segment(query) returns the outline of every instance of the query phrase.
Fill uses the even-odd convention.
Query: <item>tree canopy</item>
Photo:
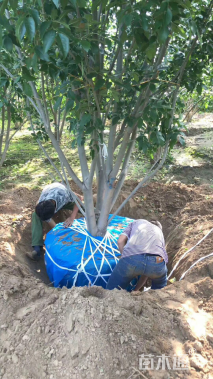
[[[101,235],[105,233],[109,214],[117,198],[126,176],[132,151],[136,143],[142,151],[153,153],[161,148],[162,156],[157,159],[152,170],[142,180],[139,186],[143,186],[162,166],[166,158],[168,150],[174,146],[182,126],[181,118],[183,103],[180,96],[181,92],[190,93],[195,89],[201,94],[203,87],[203,74],[209,75],[213,49],[212,18],[213,1],[165,0],[120,1],[96,0],[37,0],[31,1],[3,0],[0,4],[0,47],[1,51],[0,66],[0,87],[12,83],[18,97],[22,98],[26,113],[38,138],[49,138],[57,151],[62,167],[62,176],[68,174],[84,193],[86,218],[89,231],[94,235]],[[60,147],[60,137],[65,124],[75,137],[74,143],[78,149],[83,181],[78,178]],[[92,193],[92,183],[96,175],[98,188],[96,208],[94,208]],[[91,166],[87,162],[85,150],[86,146],[90,146]]]

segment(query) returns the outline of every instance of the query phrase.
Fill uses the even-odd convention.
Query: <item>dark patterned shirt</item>
[[[74,201],[71,194],[68,190],[65,185],[61,184],[62,183],[55,182],[44,187],[38,202],[40,202],[48,200],[54,200],[56,203],[55,213],[59,211],[65,205],[69,203],[70,202],[74,202]],[[48,221],[50,220],[45,220]]]
[[[122,232],[128,239],[126,244],[123,249],[122,258],[134,255],[143,254],[148,254],[159,255],[164,259],[167,264],[168,258],[165,247],[165,242],[162,230],[157,226],[151,223],[146,220],[141,219],[133,222],[129,224],[127,228]]]

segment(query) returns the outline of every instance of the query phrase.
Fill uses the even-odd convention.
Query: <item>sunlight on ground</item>
[[[185,353],[185,352],[183,348],[183,344],[180,342],[176,340],[174,341],[173,342],[173,346],[175,354],[175,355],[179,356],[183,356]]]
[[[194,310],[189,301],[182,305],[183,310],[187,312],[187,316],[186,319],[194,336],[197,338],[205,337],[207,333],[206,332],[207,323],[211,320],[213,319],[211,315],[202,310],[198,309],[197,311]]]
[[[174,150],[173,155],[175,159],[175,161],[177,165],[195,167],[195,166],[199,166],[203,163],[203,159],[199,158],[200,157],[196,158],[192,157],[189,153],[187,154],[185,150],[181,150],[177,149],[179,150]]]
[[[11,247],[10,243],[6,242],[3,244],[5,244],[5,248],[9,253],[9,254],[13,256],[14,254],[15,256],[15,251],[13,247],[12,249],[12,245]]]

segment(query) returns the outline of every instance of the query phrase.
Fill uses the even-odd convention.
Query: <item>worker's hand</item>
[[[139,296],[143,293],[141,291],[137,291],[133,290],[131,293],[132,296]]]
[[[70,218],[67,218],[63,225],[65,228],[70,227],[73,223],[74,220],[72,216],[68,217]]]

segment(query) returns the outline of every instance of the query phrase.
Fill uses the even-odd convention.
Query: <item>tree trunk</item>
[[[3,153],[1,155],[0,164],[0,168],[1,168],[6,158],[6,155],[9,147],[10,139],[10,133],[11,119],[11,115],[10,106],[8,106],[7,109],[7,130],[5,139],[5,143]],[[4,113],[4,118],[5,116],[5,111]],[[3,138],[2,140],[2,145],[3,143]]]
[[[98,226],[97,224],[98,229],[97,233],[99,236],[103,236],[105,235],[108,223],[109,212],[110,212],[113,196],[114,192],[114,188],[108,183],[106,183],[105,188],[104,195],[104,199],[103,199],[101,211],[100,216],[98,220]]]
[[[0,155],[2,154],[3,142],[4,133],[5,123],[5,106],[3,106],[2,109],[2,124],[1,128],[0,141]]]

